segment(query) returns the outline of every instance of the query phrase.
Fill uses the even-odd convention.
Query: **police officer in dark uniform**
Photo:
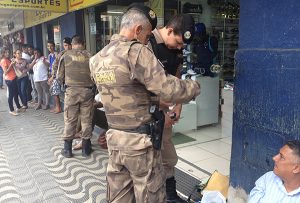
[[[166,25],[165,27],[159,28],[154,30],[152,35],[150,39],[150,45],[155,55],[160,61],[164,65],[164,69],[166,70],[167,74],[171,74],[180,78],[180,69],[182,65],[183,61],[183,57],[182,50],[184,43],[188,44],[193,40],[194,32],[194,21],[192,16],[188,14],[180,14],[172,17]],[[162,101],[161,103],[161,107],[165,112],[165,125],[163,137],[162,158],[164,169],[166,173],[166,186],[167,202],[172,203],[178,203],[185,202],[177,195],[176,188],[176,182],[174,177],[175,167],[177,163],[178,159],[176,152],[175,147],[172,141],[172,126],[180,117],[181,110],[182,106],[180,103],[176,103],[174,107],[169,111],[169,105],[173,106],[175,104],[169,104]]]

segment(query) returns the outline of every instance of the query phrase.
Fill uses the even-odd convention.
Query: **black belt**
[[[114,129],[116,130],[128,132],[133,133],[137,133],[151,135],[151,131],[150,124],[144,124],[136,128],[132,129],[121,129],[110,127],[110,129]]]
[[[82,88],[93,89],[93,86],[73,86],[65,85],[65,88],[72,87],[77,87]]]

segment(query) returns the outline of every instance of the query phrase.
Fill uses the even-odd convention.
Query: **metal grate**
[[[202,200],[200,194],[195,190],[195,186],[200,185],[201,181],[177,168],[175,168],[175,172],[176,186],[177,191],[187,197],[189,197],[191,194],[191,200],[196,201]]]

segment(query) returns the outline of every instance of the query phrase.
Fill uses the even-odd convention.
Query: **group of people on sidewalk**
[[[68,158],[72,157],[72,142],[74,138],[76,123],[81,116],[81,123],[84,134],[82,134],[82,156],[89,156],[91,152],[91,118],[87,116],[92,112],[91,105],[93,98],[93,85],[95,84],[101,95],[101,101],[104,108],[108,126],[106,137],[109,158],[107,169],[107,201],[114,203],[133,202],[162,203],[177,203],[186,202],[177,195],[174,169],[178,158],[173,144],[171,140],[171,126],[179,119],[181,111],[181,104],[195,98],[200,92],[200,85],[195,81],[189,80],[181,80],[176,77],[177,67],[180,63],[180,52],[184,43],[188,43],[192,40],[194,24],[191,16],[183,14],[174,16],[165,27],[156,28],[157,19],[154,11],[143,5],[134,5],[129,7],[122,17],[119,33],[112,36],[109,44],[92,57],[84,48],[82,39],[78,36],[72,39],[72,44],[76,45],[75,50],[69,51],[61,58],[58,70],[58,79],[65,82],[67,86],[65,97],[65,116],[64,146],[61,153]],[[267,202],[291,202],[295,203],[299,201],[300,155],[300,142],[296,140],[287,143],[273,159],[275,163],[274,171],[267,174],[260,179],[251,193],[250,201]],[[266,179],[271,180],[279,201],[272,195]]]
[[[87,157],[91,155],[92,151],[91,141],[94,105],[95,86],[100,94],[101,102],[105,110],[108,127],[106,134],[108,151],[110,156],[107,173],[108,197],[109,202],[166,202],[184,202],[176,193],[176,181],[174,175],[174,168],[178,159],[174,145],[171,140],[172,126],[180,117],[181,103],[194,99],[200,92],[200,88],[197,82],[190,80],[179,80],[178,69],[182,63],[182,50],[184,43],[190,43],[193,38],[194,21],[191,15],[183,14],[174,16],[165,27],[156,28],[157,19],[153,10],[145,6],[139,5],[134,5],[129,8],[122,18],[121,33],[112,36],[110,44],[93,56],[85,49],[83,39],[76,34],[72,39],[72,50],[67,50],[59,59],[56,78],[59,84],[65,84],[64,115],[65,126],[63,136],[64,144],[61,153],[64,157],[69,158],[73,157],[72,146],[78,124],[81,126],[82,156]],[[152,49],[159,51],[154,56]]]
[[[49,53],[48,58],[44,57],[42,51],[38,48],[33,49],[32,46],[24,44],[13,52],[13,56],[11,58],[11,50],[4,47],[1,52],[0,73],[0,88],[4,90],[3,81],[3,77],[4,75],[4,80],[7,86],[8,95],[9,113],[15,116],[19,113],[26,111],[29,102],[35,105],[35,110],[43,109],[46,110],[50,108],[50,94],[54,97],[55,105],[51,112],[56,113],[62,112],[59,96],[61,92],[61,86],[57,84],[55,77],[58,64],[56,59],[57,55],[55,51],[55,45],[53,41],[48,41],[47,46]],[[66,37],[63,42],[65,49],[71,49],[71,38]],[[15,102],[16,109],[14,108],[13,101]],[[19,101],[21,101],[21,106]]]
[[[168,202],[177,203],[186,202],[176,193],[175,166],[178,159],[174,145],[171,138],[172,132],[172,126],[180,117],[182,103],[188,102],[200,94],[200,85],[194,80],[179,80],[178,75],[178,69],[182,64],[182,49],[184,44],[192,41],[194,33],[194,21],[192,16],[187,14],[174,15],[165,26],[156,28],[157,18],[153,10],[145,6],[136,4],[130,6],[122,17],[119,33],[112,36],[109,44],[90,59],[90,68],[92,77],[98,89],[101,93],[109,128],[106,134],[109,156],[107,171],[107,198],[109,202],[138,202],[161,203]]]

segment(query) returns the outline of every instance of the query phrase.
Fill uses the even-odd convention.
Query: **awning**
[[[69,12],[82,9],[85,8],[107,1],[108,0],[69,0],[69,6],[68,4]]]
[[[102,3],[108,0],[62,0],[0,0],[0,33],[4,36],[11,33],[24,28],[28,28],[51,20],[73,11],[78,10]],[[19,13],[17,17],[14,17],[15,13]],[[7,11],[11,11],[8,14]],[[22,25],[21,27],[20,22]]]

